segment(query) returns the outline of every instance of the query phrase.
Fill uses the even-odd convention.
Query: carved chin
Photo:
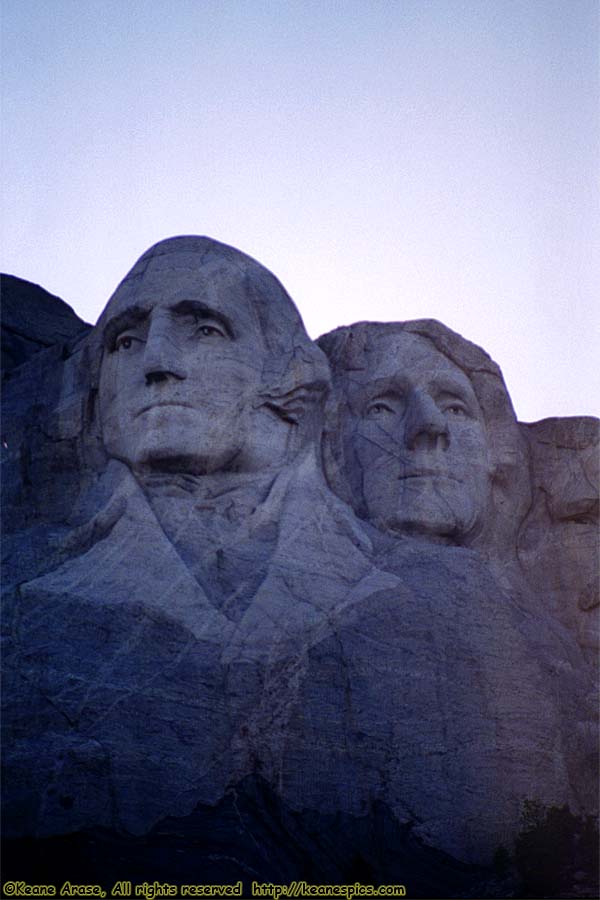
[[[108,453],[128,464],[133,470],[174,472],[201,475],[213,473],[217,471],[238,471],[242,463],[241,441],[239,436],[228,432],[217,437],[214,433],[209,437],[196,433],[188,435],[184,432],[166,437],[161,431],[149,431],[136,438],[133,434],[126,440],[114,441],[107,445]]]
[[[379,527],[385,530],[400,534],[422,535],[429,538],[438,538],[456,543],[462,543],[476,530],[478,519],[477,511],[473,506],[462,503],[455,505],[445,502],[440,498],[422,498],[418,501],[406,504],[391,514],[377,517]]]
[[[220,445],[215,443],[203,446],[201,441],[197,441],[194,446],[174,443],[168,445],[154,444],[147,442],[141,447],[134,464],[134,468],[147,469],[158,471],[186,473],[197,475],[210,474],[219,471],[239,471],[241,467],[241,452],[238,444],[224,443]]]
[[[459,543],[466,535],[470,529],[466,524],[448,515],[437,514],[433,511],[422,510],[395,518],[384,523],[386,528],[394,533],[420,535],[431,538],[437,537]]]
[[[243,464],[242,449],[246,442],[244,424],[239,417],[210,414],[203,410],[165,407],[151,410],[130,420],[127,427],[116,427],[105,430],[104,441],[108,454],[121,460],[137,471],[175,472],[196,475],[210,474],[219,471],[239,471]]]
[[[392,494],[389,490],[389,482],[383,486],[380,481],[368,485],[365,494],[369,516],[381,530],[399,534],[413,534],[459,544],[466,543],[477,530],[483,513],[482,502],[485,489],[481,484],[482,496],[477,496],[478,485],[467,483],[457,477],[435,477],[421,478],[415,477],[402,480],[397,491]]]

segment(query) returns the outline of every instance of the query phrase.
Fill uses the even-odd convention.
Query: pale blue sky
[[[145,248],[163,237],[185,233],[207,234],[254,255],[281,279],[297,303],[311,336],[360,319],[438,318],[490,352],[503,369],[519,418],[528,421],[552,415],[599,413],[600,254],[599,226],[600,73],[599,6],[596,0],[373,0],[335,2],[304,0],[1,0],[3,75],[2,139],[4,196],[2,269],[41,284],[66,299],[87,321],[94,321],[118,282]]]

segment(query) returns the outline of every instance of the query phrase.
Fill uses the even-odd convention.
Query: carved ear
[[[304,416],[309,408],[313,407],[322,399],[326,386],[325,382],[316,382],[312,384],[299,386],[284,394],[261,394],[257,405],[263,405],[272,411],[284,421],[290,424],[297,425]]]

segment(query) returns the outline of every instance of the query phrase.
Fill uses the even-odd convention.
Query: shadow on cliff
[[[325,815],[306,810],[299,812],[285,807],[261,778],[251,776],[230,791],[216,807],[200,806],[188,817],[165,819],[144,836],[136,837],[98,829],[54,838],[6,840],[3,848],[4,878],[61,886],[66,879],[74,883],[100,884],[109,892],[117,881],[128,880],[135,884],[158,881],[173,884],[234,884],[241,880],[244,884],[244,896],[251,896],[252,882],[288,884],[295,880],[315,884],[403,884],[409,897],[486,897],[515,896],[513,878],[499,867],[470,866],[425,845],[413,835],[411,825],[400,826],[383,804],[375,805],[370,815],[358,818],[347,815]]]
[[[146,835],[137,837],[101,829],[52,838],[7,840],[3,842],[3,878],[56,885],[58,891],[64,882],[99,884],[109,893],[116,882],[186,884],[243,884],[243,897],[252,897],[252,882],[288,885],[294,881],[319,884],[405,885],[407,897],[438,898],[559,898],[598,897],[598,832],[594,819],[574,816],[567,808],[546,808],[532,802],[524,803],[523,826],[512,853],[500,846],[490,867],[467,865],[421,842],[412,832],[411,825],[399,825],[384,804],[376,804],[368,816],[326,815],[306,810],[299,812],[284,806],[262,779],[252,775],[234,788],[215,807],[199,806],[186,818],[166,818]],[[70,797],[63,797],[60,802],[68,805]]]

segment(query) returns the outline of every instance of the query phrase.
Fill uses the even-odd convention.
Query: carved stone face
[[[489,508],[491,468],[486,428],[480,407],[468,376],[424,338],[411,334],[382,334],[375,338],[367,354],[368,365],[366,372],[351,372],[350,405],[353,414],[345,426],[346,440],[351,440],[361,469],[363,492],[369,519],[384,530],[402,533],[415,533],[462,543],[464,538],[479,532]]]
[[[108,310],[112,312],[104,331],[104,352],[100,381],[100,412],[104,444],[109,454],[128,463],[135,470],[183,471],[197,475],[226,469],[240,471],[252,468],[249,419],[260,381],[266,352],[260,327],[245,290],[242,275],[234,264],[222,261],[215,266],[190,265],[190,254],[171,253],[151,259],[134,291],[121,302],[118,291]]]

